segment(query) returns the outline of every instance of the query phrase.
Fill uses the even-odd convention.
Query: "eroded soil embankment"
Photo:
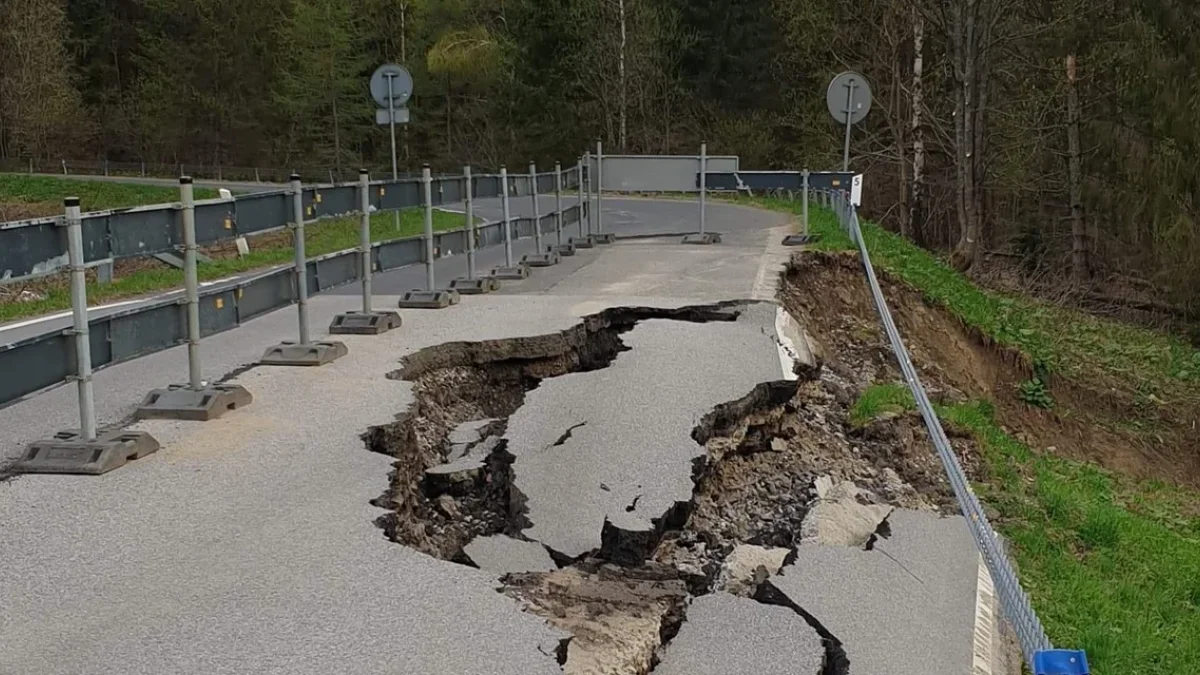
[[[890,416],[860,427],[849,422],[861,363],[846,371],[816,366],[801,369],[799,381],[763,383],[738,399],[716,407],[700,420],[691,436],[706,451],[694,468],[692,497],[658,517],[652,530],[626,530],[606,522],[601,548],[576,558],[554,555],[555,569],[508,574],[500,590],[573,636],[559,655],[573,673],[645,673],[657,663],[665,645],[685,622],[688,598],[721,591],[777,605],[761,587],[808,537],[831,536],[842,544],[868,548],[873,537],[886,535],[886,514],[894,507],[955,514],[952,495],[918,418],[908,415]],[[568,331],[538,337],[442,345],[413,354],[393,376],[413,382],[415,402],[395,423],[370,430],[364,437],[370,449],[396,458],[389,491],[375,503],[389,511],[379,522],[392,540],[446,560],[476,565],[463,550],[474,538],[502,535],[530,544],[522,532],[530,526],[513,479],[513,455],[503,437],[507,418],[522,406],[525,394],[546,378],[607,367],[625,347],[620,336],[641,321],[652,318],[699,322],[737,320],[737,303],[672,310],[618,308],[589,317]],[[841,511],[860,514],[853,527],[830,534],[812,521],[818,504],[835,502]],[[823,673],[845,673],[845,655],[838,640],[819,625],[819,618],[805,616],[825,646]],[[964,463],[972,465],[974,452],[969,439],[954,439]]]
[[[1094,462],[1127,475],[1200,485],[1200,457],[1178,433],[1164,432],[1161,443],[1148,444],[1143,437],[1120,431],[1118,426],[1128,415],[1132,404],[1111,390],[1089,388],[1086,383],[1050,376],[1050,389],[1056,403],[1051,411],[1031,407],[1019,398],[1018,387],[1033,376],[1033,366],[1023,354],[1000,346],[940,308],[925,301],[921,292],[881,271],[879,277],[894,318],[932,399],[952,402],[968,399],[989,399],[995,404],[999,421],[1033,449],[1055,452],[1072,459]],[[856,254],[810,252],[794,257],[786,269],[780,291],[780,301],[817,342],[827,367],[843,373],[859,391],[875,383],[902,381],[868,289]]]

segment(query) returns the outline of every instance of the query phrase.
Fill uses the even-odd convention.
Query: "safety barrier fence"
[[[14,272],[42,274],[70,269],[73,276],[94,261],[174,251],[229,241],[245,235],[284,229],[297,230],[294,240],[303,241],[293,213],[299,209],[304,224],[327,218],[417,207],[426,208],[427,233],[369,244],[367,271],[385,271],[422,263],[432,270],[432,261],[447,252],[469,252],[472,264],[474,249],[502,245],[514,239],[541,239],[574,227],[580,238],[593,234],[585,186],[587,173],[582,163],[568,169],[512,175],[506,173],[393,181],[373,181],[357,184],[302,186],[297,180],[290,189],[218,199],[82,214],[70,215],[70,206],[65,216],[0,224],[0,267],[11,280]],[[85,335],[92,369],[115,364],[217,333],[294,302],[307,295],[364,279],[362,247],[303,260],[302,273],[292,264],[196,291],[195,301],[174,297],[93,318],[66,330],[57,330],[0,345],[0,408],[52,386],[79,379],[80,335]],[[560,196],[553,209],[533,217],[514,217],[476,225],[473,213],[464,214],[463,228],[434,233],[429,225],[433,207],[483,198],[502,197],[508,214],[508,199],[536,194]],[[188,304],[197,305],[198,335],[189,336]],[[563,208],[561,196],[578,192],[578,204]],[[79,260],[72,260],[70,241],[77,232]],[[78,297],[77,309],[86,309],[86,297]]]
[[[891,314],[863,237],[856,206],[847,190],[814,190],[814,198],[822,205],[832,210],[858,250],[875,306],[895,356],[925,424],[963,515],[997,590],[1003,612],[1017,636],[1026,663],[1034,675],[1086,675],[1090,672],[1084,651],[1054,649],[1021,584],[1003,543],[991,525],[967,478],[929,398]],[[759,189],[792,190],[789,176],[783,175],[773,187],[766,179],[759,183]],[[809,197],[806,191],[803,196],[807,205]]]

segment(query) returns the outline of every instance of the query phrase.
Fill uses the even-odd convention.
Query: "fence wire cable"
[[[877,311],[885,328],[890,343],[954,491],[957,500],[998,591],[1004,613],[1016,632],[1026,662],[1034,673],[1034,657],[1037,652],[1053,648],[1020,583],[1000,540],[988,520],[963,471],[930,400],[926,393],[890,312],[870,258],[862,233],[856,209],[839,195],[834,208],[842,225],[858,248]]]

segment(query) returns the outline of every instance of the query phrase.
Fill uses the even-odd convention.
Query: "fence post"
[[[131,460],[143,457],[158,450],[160,445],[147,433],[121,430],[99,432],[95,414],[87,303],[85,268],[80,202],[77,197],[66,197],[64,201],[64,217],[57,223],[65,229],[71,288],[73,349],[75,364],[74,380],[77,386],[80,422],[80,428],[59,432],[51,438],[32,442],[10,468],[13,473],[56,473],[98,475],[119,467]]]
[[[581,206],[586,200],[587,222],[587,236],[593,234],[593,210],[591,207],[591,187],[593,174],[591,170],[591,155],[590,151],[586,151],[583,160],[583,169],[581,173]],[[581,218],[581,237],[584,236],[582,230],[582,215]]]
[[[502,200],[502,222],[505,257],[505,263],[503,267],[497,267],[492,270],[491,277],[498,280],[519,280],[529,277],[529,268],[524,261],[518,265],[514,265],[512,239],[512,225],[508,173],[506,167],[501,167],[500,173]]]
[[[249,405],[253,400],[250,394],[243,386],[224,384],[206,386],[202,378],[200,347],[201,334],[198,271],[198,248],[195,224],[195,207],[193,179],[183,175],[179,178],[180,192],[180,221],[184,246],[185,317],[189,376],[187,384],[152,390],[143,401],[135,415],[140,419],[179,419],[195,421],[206,421],[218,418],[229,411]]]
[[[563,235],[563,227],[564,219],[562,199],[562,190],[563,186],[561,162],[556,162],[554,171],[555,179],[555,223],[557,244],[560,248],[564,246]]]
[[[360,312],[348,312],[335,316],[329,328],[330,334],[378,335],[401,326],[401,319],[398,313],[391,311],[374,311],[372,307],[372,283],[373,269],[371,225],[370,178],[368,170],[362,167],[359,171],[358,188],[360,219],[358,255],[360,259],[360,265],[362,308]]]
[[[468,266],[468,280],[475,280],[477,275],[476,266],[476,239],[477,235],[474,212],[472,169],[468,164],[464,169],[465,186],[464,190],[467,226],[468,248],[467,254]]]
[[[702,142],[701,146],[700,159],[699,194],[700,217],[699,220],[699,234],[704,236],[706,227],[706,182],[707,160],[707,146],[706,142]]]
[[[604,235],[603,223],[602,202],[603,198],[602,194],[603,184],[603,148],[602,141],[597,140],[596,165],[597,165],[595,185],[597,206],[596,211],[596,235]]]
[[[560,263],[560,253],[547,249],[544,245],[543,233],[541,227],[541,220],[539,190],[536,164],[530,161],[529,170],[529,180],[532,204],[532,217],[534,229],[535,247],[535,254],[524,256],[522,262],[532,267],[546,267]]]
[[[298,309],[299,343],[285,342],[268,349],[260,363],[264,365],[297,366],[321,366],[345,355],[349,352],[343,343],[330,341],[314,342],[310,341],[308,308],[307,263],[305,248],[305,212],[303,202],[303,188],[300,175],[294,172],[290,177],[290,185],[294,239],[294,269],[293,274]]]
[[[64,200],[69,262],[71,278],[71,293],[76,371],[75,379],[77,385],[81,427],[81,440],[89,442],[97,439],[94,405],[86,287],[86,270],[83,251],[80,200],[76,197],[69,197]]]
[[[64,158],[61,161],[63,175],[68,175],[68,172],[67,165]]]
[[[424,236],[426,283],[426,290],[431,292],[435,290],[434,251],[432,216],[433,211],[432,196],[432,182],[430,166],[426,163],[422,168],[422,182],[424,213]]]
[[[803,193],[802,202],[802,234],[807,235],[809,231],[809,202],[810,180],[810,172],[806,167],[802,172],[802,189]]]

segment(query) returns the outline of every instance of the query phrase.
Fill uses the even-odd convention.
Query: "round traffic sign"
[[[863,120],[870,111],[872,96],[869,84],[864,76],[855,72],[849,71],[837,75],[831,82],[827,91],[827,105],[830,113],[837,122],[855,124]],[[849,120],[846,119],[849,112]]]
[[[380,107],[388,109],[389,103],[396,108],[403,107],[412,95],[413,81],[409,72],[402,66],[395,64],[384,64],[375,70],[370,79],[370,91],[373,98]]]

